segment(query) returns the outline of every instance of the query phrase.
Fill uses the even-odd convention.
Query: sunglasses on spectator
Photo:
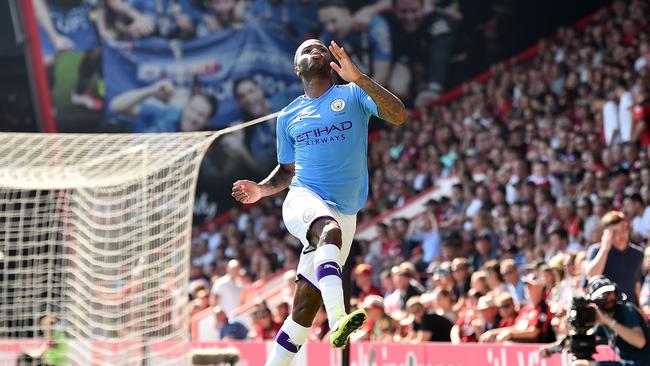
[[[514,305],[513,302],[510,302],[502,304],[499,306],[499,308],[504,309],[511,307]]]

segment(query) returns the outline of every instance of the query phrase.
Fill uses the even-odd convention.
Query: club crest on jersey
[[[303,213],[302,217],[304,222],[306,223],[314,217],[315,213],[315,209],[311,208],[307,208]]]
[[[343,99],[339,98],[336,99],[332,101],[330,106],[332,111],[337,112],[338,112],[342,111],[345,107],[345,102]]]

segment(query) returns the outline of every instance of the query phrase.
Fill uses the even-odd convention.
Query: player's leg
[[[333,217],[322,217],[313,222],[308,234],[309,241],[316,249],[314,256],[314,268],[318,282],[318,286],[328,315],[328,319],[331,331],[330,340],[332,346],[338,348],[347,345],[350,334],[359,329],[368,316],[362,308],[350,314],[345,314],[344,298],[342,285],[341,268],[349,250],[349,244],[346,249],[344,259],[341,252],[343,241],[343,232],[339,223]]]
[[[294,295],[293,308],[291,315],[284,322],[277,336],[270,355],[264,366],[282,366],[289,365],[302,345],[305,343],[314,318],[322,303],[320,292],[304,279],[298,279],[296,286],[296,291]]]

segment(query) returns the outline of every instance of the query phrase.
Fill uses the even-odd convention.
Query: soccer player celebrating
[[[288,231],[302,242],[304,247],[297,270],[297,283],[292,314],[283,324],[266,364],[267,366],[288,365],[306,339],[314,317],[323,301],[326,309],[331,329],[330,342],[333,348],[342,348],[347,345],[350,334],[361,327],[367,316],[363,309],[347,314],[344,309],[341,268],[348,256],[356,227],[356,214],[365,204],[368,192],[367,151],[369,118],[371,114],[397,125],[405,123],[407,116],[403,103],[390,92],[359,71],[345,50],[332,41],[328,49],[320,40],[310,39],[299,45],[294,58],[294,71],[303,83],[305,94],[296,99],[283,109],[277,119],[278,165],[267,178],[258,183],[241,179],[233,184],[232,197],[243,203],[250,204],[291,187],[283,205],[283,218]],[[332,68],[348,85],[334,85],[331,72]],[[332,63],[331,54],[338,62]]]

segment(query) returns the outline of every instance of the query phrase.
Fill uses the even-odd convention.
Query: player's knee
[[[336,245],[340,247],[342,242],[342,231],[338,223],[334,220],[330,220],[323,228],[320,238],[319,243],[322,244],[332,244]]]

